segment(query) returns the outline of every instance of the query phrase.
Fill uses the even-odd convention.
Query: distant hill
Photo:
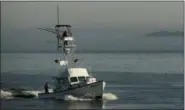
[[[146,36],[150,36],[161,37],[176,36],[184,36],[184,32],[180,31],[172,31],[174,32],[169,31],[161,30],[163,31],[148,33],[150,34],[146,34]]]

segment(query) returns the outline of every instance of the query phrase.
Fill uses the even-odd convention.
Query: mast
[[[64,56],[64,60],[70,62],[70,61],[74,62],[72,60],[72,56],[74,59],[75,48],[76,50],[75,40],[73,36],[72,35],[71,29],[71,25],[69,25],[65,24],[61,25],[59,19],[60,21],[59,16],[59,6],[58,3],[56,8],[57,12],[56,19],[57,21],[54,29],[46,28],[37,28],[48,32],[50,32],[56,35],[57,39],[57,56],[59,57],[60,50],[62,50],[64,53],[63,52]],[[61,28],[65,28],[64,30]],[[63,34],[60,33],[62,32]]]
[[[57,3],[57,23],[59,26],[59,7]]]
[[[59,31],[59,27],[54,27],[56,28],[57,36],[57,51],[59,51],[59,36],[60,38]],[[57,25],[59,25],[59,7],[57,3]]]
[[[57,43],[58,41],[57,46],[57,53],[59,54],[60,49],[59,51],[60,47],[61,49],[60,39],[61,37],[59,28],[60,28],[59,24],[60,26],[60,22],[59,19],[60,21],[59,16],[59,5],[57,3],[57,25],[55,26],[57,33]],[[66,62],[66,57],[64,53],[64,58]],[[63,46],[63,48],[64,48],[64,47]]]
[[[59,6],[57,3],[57,25],[55,27],[57,34],[57,42],[58,40],[57,47],[57,52],[59,55],[60,51],[60,49],[61,47],[64,53],[64,60],[67,61],[69,61],[67,59],[67,55],[66,55],[64,50],[65,48],[63,44],[62,47],[60,42],[62,40],[60,38],[64,36],[60,35],[60,27],[62,27],[62,25],[60,25],[60,23],[59,19],[60,21],[59,16]],[[68,62],[66,65],[68,69]],[[64,41],[63,42],[64,44]]]

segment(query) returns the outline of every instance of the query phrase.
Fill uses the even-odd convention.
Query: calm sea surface
[[[84,99],[79,98],[71,95],[64,97],[64,100],[45,100],[37,98],[37,94],[43,90],[43,86],[46,81],[48,81],[51,87],[53,82],[51,76],[57,75],[57,68],[54,61],[58,56],[54,53],[1,53],[1,100],[3,109],[72,109],[90,108],[107,109],[184,109],[184,74],[183,53],[152,53],[148,54],[144,53],[118,53],[114,54],[104,53],[81,53],[76,55],[80,60],[79,65],[83,64],[83,61],[85,61],[90,71],[97,79],[101,79],[105,80],[107,84],[105,92],[102,101],[91,101]],[[30,94],[30,97],[24,97],[24,91]],[[20,94],[15,97],[15,93]]]

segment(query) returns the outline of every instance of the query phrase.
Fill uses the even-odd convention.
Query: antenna
[[[57,23],[59,26],[59,5],[57,3]]]
[[[56,30],[57,32],[57,49],[59,52],[59,28],[57,26]],[[59,25],[59,5],[57,3],[57,25]]]

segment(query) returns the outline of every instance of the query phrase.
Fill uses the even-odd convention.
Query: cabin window
[[[77,77],[74,77],[70,78],[70,81],[73,82],[77,82],[77,80],[78,82]]]
[[[57,83],[55,79],[54,81],[54,85],[58,84]]]
[[[82,77],[78,77],[79,81],[82,82],[86,81],[85,77],[83,75]]]
[[[68,83],[68,79],[66,78],[63,79],[63,84],[64,84]]]
[[[57,83],[60,84],[63,82],[59,79],[57,79]]]

